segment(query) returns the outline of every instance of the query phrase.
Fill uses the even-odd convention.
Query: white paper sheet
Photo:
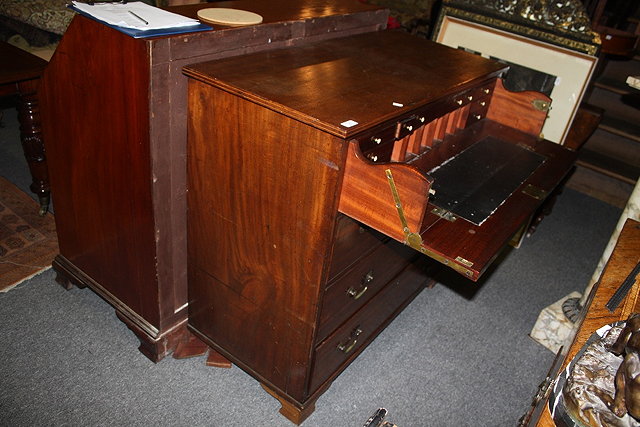
[[[152,30],[190,26],[201,24],[198,20],[193,19],[158,8],[154,7],[142,2],[114,3],[95,3],[91,5],[84,3],[73,1],[73,6],[79,10],[94,17],[99,20],[111,25],[140,30]]]

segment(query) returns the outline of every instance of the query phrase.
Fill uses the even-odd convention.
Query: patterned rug
[[[51,263],[58,251],[58,247],[54,219],[50,213],[43,217],[39,216],[38,211],[39,207],[36,201],[20,190],[4,178],[0,177],[0,292],[6,292],[22,282],[51,267]]]

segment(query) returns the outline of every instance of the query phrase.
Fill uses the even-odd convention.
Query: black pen
[[[135,13],[129,10],[128,13],[129,13],[139,20],[143,22],[145,25],[149,25],[149,22],[144,19]]]

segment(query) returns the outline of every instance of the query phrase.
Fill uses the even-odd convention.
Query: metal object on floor
[[[390,422],[384,420],[387,414],[387,410],[384,408],[378,408],[374,413],[365,423],[362,427],[397,427],[397,425]]]

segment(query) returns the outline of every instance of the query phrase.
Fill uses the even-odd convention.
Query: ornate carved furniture
[[[42,107],[46,115],[43,125],[55,199],[60,254],[53,263],[64,285],[88,286],[114,306],[118,315],[141,339],[140,350],[153,361],[160,360],[174,348],[186,331],[187,306],[186,235],[186,129],[187,78],[180,73],[183,66],[192,63],[357,33],[375,31],[385,27],[388,13],[382,9],[353,1],[285,0],[266,2],[250,0],[174,7],[172,11],[194,18],[201,7],[232,7],[254,11],[264,17],[264,24],[250,27],[220,28],[209,31],[141,39],[133,39],[116,30],[81,16],[74,17],[43,76]]]
[[[28,41],[30,45],[35,46],[49,45],[58,42],[65,31],[74,14],[67,6],[68,0],[5,0],[0,3],[0,31],[8,37],[14,34],[18,34]]]
[[[0,96],[18,96],[18,117],[20,125],[20,133],[23,150],[33,179],[30,190],[38,196],[40,204],[40,214],[44,215],[48,210],[50,194],[48,174],[44,146],[42,140],[40,110],[37,91],[40,79],[47,62],[40,58],[4,42],[0,42],[0,55],[3,59],[3,64],[0,68]]]
[[[282,405],[281,413],[299,424],[313,411],[315,402],[339,374],[414,297],[432,277],[430,270],[443,264],[476,281],[501,250],[524,228],[538,207],[570,169],[576,153],[539,137],[549,97],[533,92],[512,93],[504,89],[500,77],[508,69],[505,65],[399,32],[383,31],[187,66],[184,72],[189,76],[188,211],[189,328],[202,340],[255,377]]]

